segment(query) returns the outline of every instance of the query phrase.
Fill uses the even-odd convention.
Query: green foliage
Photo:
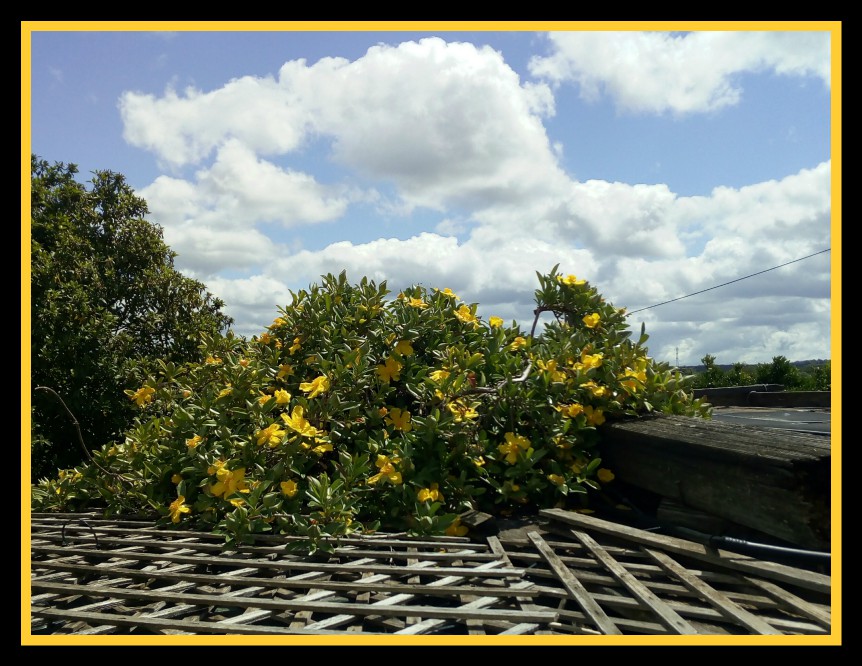
[[[698,373],[693,384],[693,388],[708,388],[728,386],[729,379],[725,374],[723,370],[715,364],[716,358],[708,353],[701,359],[701,363],[706,367],[702,373]]]
[[[780,384],[786,387],[795,386],[799,384],[799,372],[790,362],[785,356],[774,356],[771,364],[762,364],[758,365],[755,377],[757,383],[772,384]]]
[[[30,268],[32,412],[31,474],[34,480],[85,460],[84,446],[95,449],[119,437],[132,423],[135,413],[123,391],[156,369],[156,360],[182,362],[198,358],[201,332],[219,333],[233,322],[221,312],[223,303],[205,291],[203,285],[180,274],[173,266],[174,254],[163,242],[161,229],[146,221],[147,203],[135,195],[122,176],[108,171],[96,172],[88,187],[75,181],[76,165],[50,164],[33,155],[31,161],[31,264]],[[69,411],[80,424],[80,435]]]
[[[162,524],[185,524],[223,534],[228,543],[244,543],[263,531],[297,535],[309,550],[329,547],[332,538],[358,531],[404,530],[414,534],[464,534],[457,515],[468,508],[504,514],[544,506],[586,507],[589,493],[614,479],[611,471],[601,467],[599,426],[606,420],[656,411],[709,417],[709,405],[693,398],[682,375],[647,356],[645,331],[633,342],[623,311],[609,304],[585,281],[558,274],[556,269],[538,277],[536,316],[554,314],[538,337],[492,316],[487,322],[476,316],[476,304],[462,302],[453,292],[414,285],[391,299],[387,287],[365,279],[352,286],[344,274],[323,276],[322,283],[297,292],[265,331],[248,341],[230,335],[204,335],[200,362],[160,362],[159,370],[128,394],[140,414],[123,439],[94,452],[94,463],[65,471],[33,488],[33,509],[62,511],[101,505],[108,514],[145,510],[159,514]]]
[[[737,362],[727,372],[717,365],[715,356],[707,354],[701,359],[704,369],[691,376],[691,388],[702,388],[745,386],[756,384],[778,384],[783,386],[785,391],[831,391],[831,365],[829,361],[821,364],[810,364],[799,368],[783,356],[774,356],[771,363],[756,364],[752,366]]]

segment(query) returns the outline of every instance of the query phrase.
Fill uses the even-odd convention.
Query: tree
[[[774,356],[771,364],[758,364],[756,371],[756,379],[758,383],[771,384],[779,384],[784,386],[786,390],[791,390],[800,384],[799,370],[784,356]]]
[[[135,377],[152,372],[159,359],[181,363],[198,360],[201,333],[220,334],[234,322],[222,312],[224,303],[205,290],[204,285],[179,273],[174,267],[175,254],[164,242],[161,228],[146,220],[147,206],[118,173],[97,170],[88,187],[75,180],[76,164],[50,163],[31,155],[31,264],[30,268],[31,400],[31,478],[36,479],[82,461],[86,456],[81,440],[88,450],[98,448],[119,436],[133,422],[135,406],[124,391],[138,382]]]
[[[707,353],[700,361],[705,367],[704,372],[698,374],[695,379],[694,386],[698,388],[709,388],[725,386],[726,382],[725,374],[720,367],[715,364],[716,357]]]

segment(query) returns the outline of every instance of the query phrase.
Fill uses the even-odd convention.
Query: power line
[[[745,279],[771,271],[818,255],[827,252],[831,251],[831,247],[801,258],[796,259],[774,267],[755,273],[718,285],[696,292],[660,303],[636,310],[628,312],[626,316],[662,305],[680,300],[731,284]]]

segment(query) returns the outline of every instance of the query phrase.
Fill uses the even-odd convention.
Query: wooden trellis
[[[342,539],[331,554],[307,556],[288,551],[289,537],[262,536],[253,545],[227,550],[219,535],[158,527],[153,521],[130,518],[104,518],[97,514],[34,514],[31,519],[30,635],[398,635],[813,635],[831,634],[831,577],[825,574],[764,561],[576,513],[555,509],[541,511],[530,524],[480,537],[409,538],[389,533]]]

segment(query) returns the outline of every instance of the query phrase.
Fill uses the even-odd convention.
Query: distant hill
[[[821,366],[829,362],[829,359],[812,359],[807,360],[791,362],[792,365],[798,368],[803,369],[813,366]],[[706,371],[706,365],[698,365],[696,366],[680,366],[680,370],[696,374],[701,373]],[[716,367],[725,372],[732,370],[734,364],[716,364]],[[756,369],[758,365],[764,364],[743,364],[744,369],[750,371]]]

